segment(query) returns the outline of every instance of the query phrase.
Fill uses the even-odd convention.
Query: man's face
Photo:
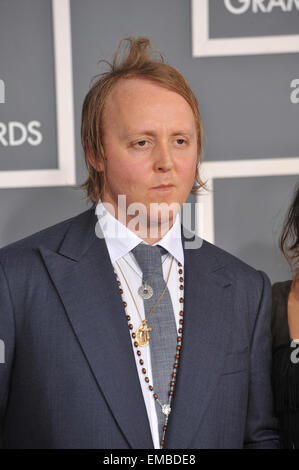
[[[106,161],[106,189],[101,201],[112,203],[117,214],[118,194],[126,195],[127,208],[130,203],[141,203],[146,207],[147,215],[150,215],[150,203],[178,203],[180,207],[184,204],[193,186],[196,171],[197,153],[197,137],[195,121],[191,107],[182,96],[145,79],[135,78],[119,80],[112,89],[106,100],[103,122],[103,139],[104,157]],[[99,164],[98,170],[103,170],[103,165]]]

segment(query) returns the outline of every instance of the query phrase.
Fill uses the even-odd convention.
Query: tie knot
[[[132,251],[139,266],[143,273],[143,277],[148,280],[153,274],[158,275],[162,275],[162,266],[161,257],[166,251],[164,248],[158,245],[153,246],[141,243],[135,247]]]

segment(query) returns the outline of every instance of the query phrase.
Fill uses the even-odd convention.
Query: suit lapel
[[[67,233],[58,253],[41,246],[40,251],[49,273],[60,297],[73,330],[96,380],[121,430],[132,448],[153,448],[152,438],[133,353],[129,331],[121,298],[115,279],[105,240],[98,238],[95,234],[95,227],[98,220],[92,209],[75,218]]]
[[[202,418],[212,396],[222,369],[224,356],[230,334],[230,322],[229,307],[231,300],[231,283],[224,268],[210,253],[209,245],[205,241],[199,249],[184,249],[184,269],[185,273],[184,306],[184,323],[181,354],[171,413],[165,438],[165,448],[190,448],[193,438],[199,431]]]

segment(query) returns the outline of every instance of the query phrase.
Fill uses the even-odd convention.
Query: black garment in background
[[[294,448],[299,449],[299,345],[297,348],[291,347],[292,338],[290,338],[288,322],[288,297],[290,290],[292,281],[275,283],[272,287],[272,298],[273,302],[272,319],[273,351],[273,378],[274,400],[275,411],[279,420],[280,430],[280,444],[282,448]],[[292,352],[298,362],[295,363],[291,361],[291,356]]]

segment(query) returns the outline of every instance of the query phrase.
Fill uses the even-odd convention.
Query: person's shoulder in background
[[[273,350],[282,345],[288,344],[290,340],[288,322],[288,298],[292,282],[292,280],[287,280],[285,281],[277,282],[272,285],[272,320],[271,325],[273,341]]]

